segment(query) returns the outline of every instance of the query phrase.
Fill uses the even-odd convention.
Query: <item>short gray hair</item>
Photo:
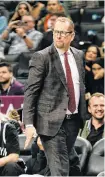
[[[61,22],[68,22],[71,28],[71,25],[74,30],[74,24],[72,20],[66,17],[58,17],[56,20],[55,25],[57,21],[58,23],[58,21]]]

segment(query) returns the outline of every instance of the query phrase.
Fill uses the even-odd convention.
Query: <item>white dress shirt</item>
[[[68,56],[68,61],[70,66],[72,78],[74,87],[74,91],[76,104],[76,109],[73,114],[78,113],[78,108],[80,96],[80,88],[79,73],[77,67],[76,62],[72,53],[70,50],[70,48],[67,52]],[[56,48],[58,52],[61,62],[64,72],[66,78],[66,72],[64,60],[65,59],[64,56],[64,51],[63,53],[60,49]],[[72,114],[68,109],[67,110],[66,114]]]

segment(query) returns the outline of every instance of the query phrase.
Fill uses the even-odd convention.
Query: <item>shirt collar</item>
[[[56,47],[55,47],[59,55],[60,56],[64,55],[65,52],[64,52]],[[70,47],[67,51],[67,54],[70,55]]]
[[[33,29],[35,28],[29,30],[25,33],[28,34],[36,29]]]

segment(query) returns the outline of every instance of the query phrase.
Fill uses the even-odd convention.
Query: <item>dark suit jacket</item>
[[[57,133],[60,128],[65,116],[66,112],[66,108],[68,107],[68,103],[69,99],[67,90],[66,81],[64,73],[60,59],[58,53],[53,44],[51,46],[41,51],[37,52],[33,55],[32,59],[30,62],[30,68],[28,81],[26,85],[25,92],[24,106],[23,111],[24,123],[27,124],[33,124],[33,120],[34,120],[38,135],[39,134],[53,136]],[[80,116],[82,119],[87,116],[85,116],[85,109],[86,111],[85,104],[85,90],[83,81],[84,79],[83,57],[83,52],[72,47],[71,46],[71,50],[73,54],[76,61],[79,73],[80,79],[80,93],[79,112]]]

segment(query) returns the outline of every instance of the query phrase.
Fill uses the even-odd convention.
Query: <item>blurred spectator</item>
[[[48,21],[51,16],[51,13],[64,13],[65,12],[64,8],[60,2],[59,0],[48,0],[46,10],[47,8],[47,15],[39,20],[37,25],[37,29],[42,32],[45,32],[47,30],[48,26]]]
[[[92,68],[91,72],[88,72],[85,78],[86,88],[86,93],[87,95],[91,94],[90,95],[96,92],[99,92],[104,94],[104,59],[100,58],[92,62]]]
[[[0,120],[0,176],[17,176],[26,172],[24,171],[25,165],[24,164],[22,160],[21,163],[24,167],[21,166],[19,160],[19,152],[20,154],[19,145],[17,133],[13,125],[12,125],[8,123],[3,121],[1,117]]]
[[[7,28],[2,34],[1,38],[6,41],[6,40],[11,43],[9,49],[8,54],[19,54],[23,52],[28,52],[32,50],[35,50],[38,46],[39,42],[42,40],[43,34],[38,31],[34,29],[34,20],[32,16],[28,15],[24,15],[22,18],[22,21],[16,21],[18,20],[9,23],[9,24]],[[14,31],[11,30],[15,29],[14,30]]]
[[[18,1],[0,1],[0,12],[1,14],[0,15],[5,16],[7,20],[8,22],[9,20],[9,19],[11,15],[11,14],[15,9],[18,3]]]
[[[24,129],[24,125],[20,119],[20,115],[19,115],[17,110],[15,109],[11,110],[10,110],[7,115],[8,117],[8,121],[15,126],[16,129],[18,134],[24,133],[25,127]]]
[[[4,16],[0,16],[0,34],[2,34],[2,32],[6,29],[7,25],[7,18]]]
[[[104,124],[105,108],[105,96],[101,93],[97,93],[99,92],[95,93],[90,97],[88,104],[88,110],[91,115],[91,119],[86,121],[85,125],[83,129],[80,133],[80,136],[87,139],[88,140],[89,140],[92,145],[92,146],[99,140],[105,136],[104,128]]]
[[[4,1],[0,1],[0,16],[5,16],[8,22],[9,16],[9,12],[6,8],[5,3]],[[1,24],[0,23],[0,25],[1,25]]]
[[[6,95],[24,95],[24,86],[16,80],[13,76],[13,70],[11,65],[7,63],[3,62],[1,62],[0,65],[0,95],[3,95],[1,96]]]
[[[91,67],[92,61],[95,61],[97,57],[98,59],[100,56],[100,51],[98,46],[96,45],[90,45],[85,52],[84,58],[85,66],[85,70],[87,71],[91,71]]]
[[[105,53],[105,42],[102,42],[100,49],[101,58],[102,56],[104,59]]]
[[[10,18],[10,23],[12,21],[21,20],[24,15],[31,15],[32,8],[28,2],[23,1],[19,2],[19,3],[16,8],[15,11],[15,12],[11,19]]]
[[[32,8],[32,15],[35,20],[37,20],[41,17],[42,13],[43,13],[43,17],[45,13],[46,15],[45,4],[44,5],[45,0],[44,2],[40,2],[40,0],[38,3],[38,1],[34,3],[36,4],[34,5],[33,3]],[[31,2],[33,1],[30,1],[31,5],[32,3]],[[43,11],[44,11],[45,12],[43,12]]]
[[[57,12],[64,12],[63,6],[62,5],[59,0],[48,0],[47,4],[47,8],[48,12],[54,12],[52,13]]]

